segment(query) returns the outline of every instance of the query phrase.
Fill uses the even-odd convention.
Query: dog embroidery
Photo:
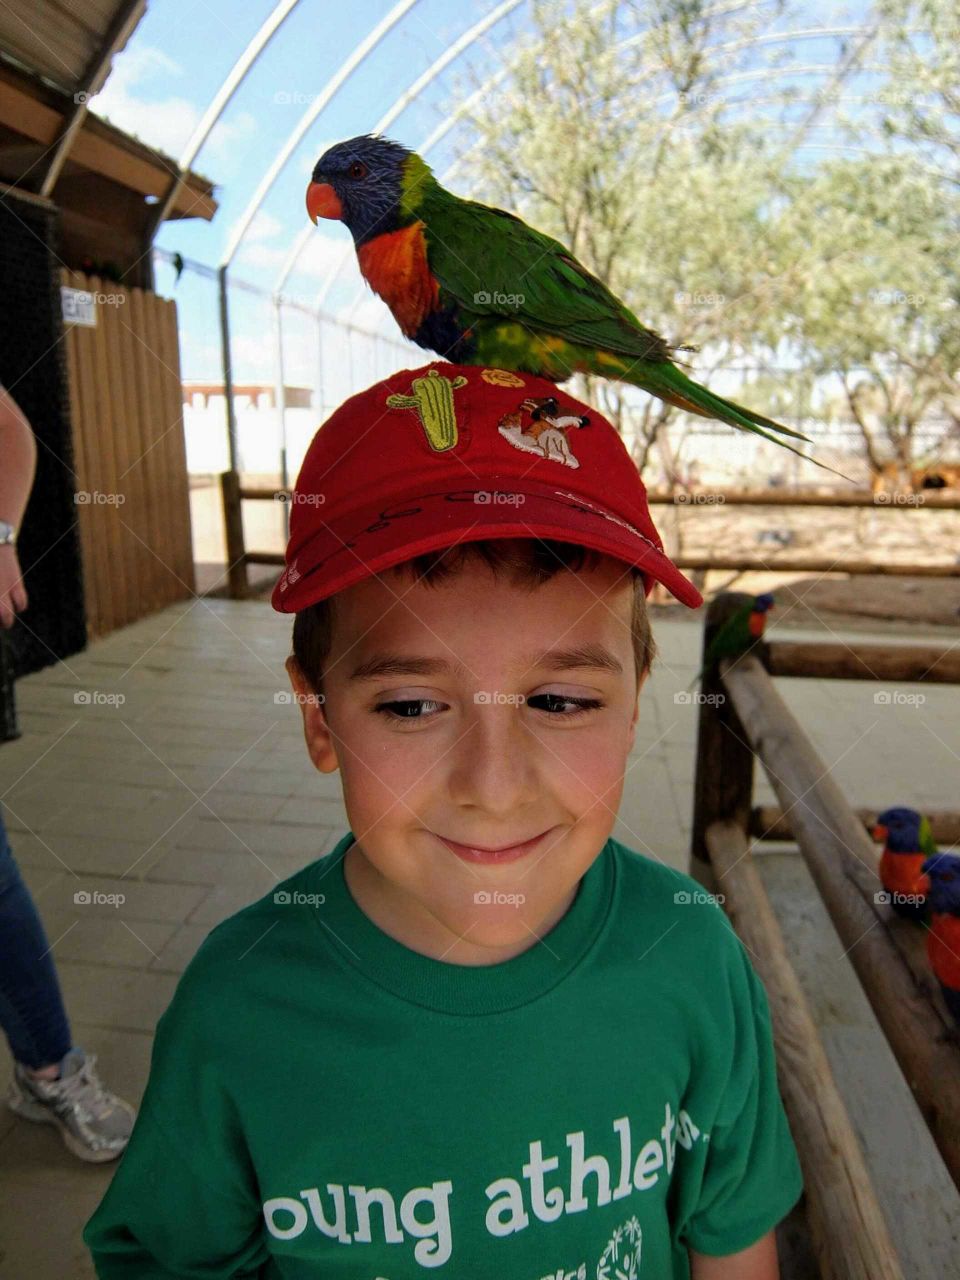
[[[571,450],[566,436],[569,431],[590,425],[590,417],[562,413],[556,397],[535,398],[529,397],[521,402],[518,409],[503,415],[497,429],[510,443],[521,450],[531,452],[575,469],[581,465]],[[525,415],[529,415],[529,421],[525,423]]]

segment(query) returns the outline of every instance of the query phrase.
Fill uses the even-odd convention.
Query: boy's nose
[[[516,705],[473,704],[470,726],[451,753],[448,786],[451,797],[456,803],[475,806],[491,816],[507,816],[536,801],[543,793],[531,748],[535,745],[529,728],[523,724],[522,708]]]

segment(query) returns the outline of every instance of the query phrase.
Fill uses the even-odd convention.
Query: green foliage
[[[960,11],[952,0],[881,0],[880,9],[890,72],[881,127],[890,138],[912,144],[955,185],[960,185]]]
[[[478,141],[461,159],[479,199],[509,209],[564,243],[648,325],[672,342],[696,346],[687,372],[705,382],[717,368],[747,367],[777,389],[776,404],[756,405],[780,417],[833,407],[858,425],[870,465],[910,459],[917,425],[925,418],[960,423],[960,182],[960,41],[955,0],[882,0],[863,18],[864,38],[837,42],[833,77],[799,93],[787,48],[767,56],[771,75],[757,78],[757,37],[765,35],[777,12],[690,0],[558,4],[543,0],[534,7],[535,35],[508,51],[506,77],[472,117]],[[674,412],[651,400],[638,423],[647,450]],[[620,421],[625,407],[616,388],[592,388],[602,408]],[[782,27],[815,25],[800,5]],[[829,136],[835,151],[804,145]]]

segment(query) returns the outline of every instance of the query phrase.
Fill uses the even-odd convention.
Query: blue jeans
[[[7,1037],[13,1058],[28,1067],[37,1068],[59,1062],[71,1047],[70,1030],[48,941],[31,895],[23,881],[9,844],[0,808],[0,1026]]]

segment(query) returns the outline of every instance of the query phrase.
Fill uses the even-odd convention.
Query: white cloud
[[[90,100],[90,109],[119,128],[177,159],[200,120],[207,103],[199,105],[182,96],[162,92],[168,89],[170,80],[184,77],[183,68],[158,48],[147,46],[125,49],[114,61],[112,71],[102,91]],[[194,167],[203,173],[205,159],[213,167],[223,166],[227,162],[238,139],[251,136],[256,130],[256,118],[249,112],[239,112],[229,121],[220,120],[211,132]]]
[[[348,323],[358,328],[368,330],[399,339],[401,334],[385,303],[364,287],[364,294],[356,296],[353,302],[337,309],[334,314],[338,321]]]
[[[257,281],[272,289],[290,253],[299,230],[292,237],[288,227],[273,216],[261,212],[254,221],[236,256],[237,275],[255,275],[259,278],[262,273],[265,278]],[[287,296],[297,296],[296,281],[302,278],[325,282],[334,274],[341,281],[349,283],[351,276],[360,278],[351,238],[335,237],[318,230],[311,235],[288,282]],[[315,291],[311,295],[309,306],[315,301]],[[269,243],[278,239],[282,232],[283,238],[275,243]]]
[[[261,242],[273,239],[286,228],[286,224],[276,217],[265,210],[261,208],[255,215],[245,234],[245,242]]]

